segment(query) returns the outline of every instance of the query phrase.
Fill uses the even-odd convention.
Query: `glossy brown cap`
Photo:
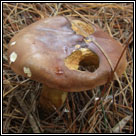
[[[48,86],[48,87],[55,88],[66,91],[73,92],[88,90],[97,86],[102,85],[106,83],[110,75],[112,70],[107,59],[102,52],[95,43],[98,43],[107,55],[112,64],[113,68],[115,67],[118,60],[123,50],[122,45],[111,37],[101,29],[97,26],[93,25],[89,28],[84,29],[84,26],[80,25],[80,20],[74,27],[72,23],[73,21],[61,16],[56,17],[52,17],[38,21],[26,27],[17,34],[12,38],[9,44],[8,57],[10,66],[16,73],[40,82]],[[77,68],[72,68],[68,65],[73,63],[76,67],[80,62],[78,58],[83,60],[85,58],[84,55],[88,57],[88,52],[90,50],[93,56],[97,55],[99,63],[96,70],[92,72],[88,71],[82,71]],[[126,67],[127,62],[126,61],[126,55],[124,54],[120,61],[116,71],[119,77],[123,73]],[[69,56],[74,53],[75,51],[78,57],[72,58],[69,62],[68,60]],[[82,27],[81,32],[76,31]],[[91,34],[86,30],[91,29]],[[79,63],[76,64],[76,58]],[[93,39],[94,43],[89,39]],[[85,33],[88,33],[87,36]],[[84,53],[85,50],[87,53]],[[83,32],[84,34],[80,34]],[[95,60],[93,63],[95,64]]]

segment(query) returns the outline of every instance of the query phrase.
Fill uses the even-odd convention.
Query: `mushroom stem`
[[[67,97],[67,94],[69,93],[53,88],[48,87],[44,85],[43,84],[43,88],[40,95],[40,104],[42,108],[46,110],[51,111],[56,108],[58,109],[59,108],[63,105]]]

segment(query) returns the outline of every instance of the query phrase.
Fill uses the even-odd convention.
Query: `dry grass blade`
[[[113,129],[112,127],[112,132],[115,133],[120,133],[121,131],[127,123],[131,118],[133,116],[127,116],[121,120],[118,124],[117,123]]]
[[[23,81],[18,85],[17,85],[8,91],[3,94],[3,98],[9,94],[13,91],[15,90],[13,89],[17,89],[15,88],[19,87],[19,85],[21,85],[26,82],[30,80],[31,79],[27,79]]]
[[[31,127],[34,133],[41,133],[40,128],[39,130],[38,124],[35,119],[32,113],[31,114],[31,109],[30,111],[22,100],[22,99],[19,95],[17,96],[16,97],[16,98],[19,104],[25,113],[26,115],[26,119],[24,121],[28,118],[29,121],[31,125]],[[22,124],[24,124],[23,122]]]

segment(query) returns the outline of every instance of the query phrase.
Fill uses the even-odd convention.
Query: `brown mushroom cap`
[[[108,57],[112,64],[113,68],[115,68],[117,62],[123,50],[123,46],[112,38],[100,28],[94,25],[92,25],[94,32],[85,38],[85,36],[75,32],[70,21],[64,17],[59,16],[57,17],[52,17],[38,21],[28,26],[22,30],[12,38],[9,44],[8,56],[11,67],[15,72],[26,77],[30,77],[32,79],[40,82],[50,87],[55,88],[66,91],[73,92],[88,90],[97,86],[105,84],[111,74],[112,69],[102,51],[96,46],[94,42],[88,40],[88,42],[84,41],[91,38],[97,42],[108,56]],[[75,52],[78,54],[83,54],[82,50],[87,52],[87,53],[83,53],[87,56],[89,49],[98,56],[99,60],[99,64],[94,72],[86,71],[82,71],[76,68],[71,69],[68,65],[69,61],[66,60],[70,56]],[[123,73],[126,67],[127,62],[126,61],[126,55],[124,54],[120,61],[116,71],[119,77]],[[77,57],[84,59],[83,55]],[[74,62],[74,57],[70,62],[70,64],[73,59]]]

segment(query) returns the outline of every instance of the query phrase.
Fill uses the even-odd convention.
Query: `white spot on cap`
[[[71,52],[75,52],[76,50],[75,49]]]
[[[75,44],[75,48],[78,48],[76,49],[80,48],[80,46],[78,43],[76,46]]]
[[[16,41],[15,41],[10,44],[12,46],[16,44]]]
[[[87,48],[80,48],[80,51],[84,52],[88,50]]]
[[[32,76],[32,72],[31,74],[30,68],[26,67],[23,68],[25,75],[26,73],[28,77],[31,77]]]
[[[17,54],[14,52],[12,52],[9,57],[10,57],[10,65],[13,61],[14,63],[17,58]]]

